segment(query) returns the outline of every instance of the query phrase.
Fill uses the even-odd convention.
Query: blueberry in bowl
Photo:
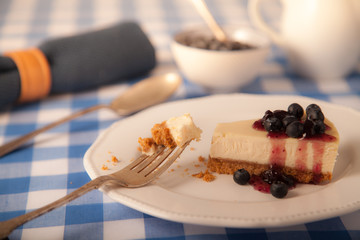
[[[222,27],[230,39],[225,42],[220,42],[214,38],[207,26],[201,26],[181,31],[175,34],[171,43],[171,48],[174,59],[181,73],[191,82],[203,87],[211,92],[218,92],[223,93],[236,91],[241,87],[251,82],[259,72],[270,50],[270,42],[268,38],[261,33],[247,26],[230,26]]]

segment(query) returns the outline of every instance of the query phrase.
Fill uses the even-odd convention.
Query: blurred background
[[[0,5],[0,52],[25,48],[37,45],[46,39],[75,34],[108,26],[126,20],[133,20],[139,23],[155,47],[158,63],[153,73],[159,73],[177,70],[170,49],[170,44],[173,34],[187,27],[197,24],[205,24],[190,1],[172,0],[77,0],[71,1],[49,0],[30,0],[26,1],[14,0],[1,0]],[[341,104],[345,103],[356,109],[360,109],[359,88],[359,69],[342,80],[330,85],[325,82],[309,87],[309,79],[305,79],[291,73],[283,50],[272,44],[270,53],[265,64],[260,71],[259,77],[251,83],[239,90],[240,92],[259,93],[278,93],[283,94],[292,93],[330,100]],[[215,18],[220,24],[243,24],[253,26],[249,19],[247,8],[248,0],[207,0],[206,2]],[[263,1],[261,8],[263,17],[273,28],[278,29],[281,15],[281,4],[277,1]],[[202,89],[195,85],[186,94],[191,97],[207,95]],[[325,95],[318,95],[319,91]],[[354,94],[348,95],[349,91]]]

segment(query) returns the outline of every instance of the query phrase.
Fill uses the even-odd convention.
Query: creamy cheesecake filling
[[[222,173],[232,174],[240,166],[246,165],[249,168],[251,164],[254,165],[251,169],[267,169],[271,166],[275,166],[283,168],[289,172],[292,171],[298,175],[307,175],[299,182],[309,181],[315,177],[320,178],[320,181],[326,180],[330,180],[337,155],[339,140],[339,135],[334,125],[326,119],[324,123],[328,126],[326,132],[321,137],[305,138],[298,139],[280,136],[276,137],[269,137],[267,132],[255,129],[252,127],[255,120],[247,120],[229,123],[221,123],[217,125],[213,135],[209,159],[209,166],[210,170]]]
[[[194,140],[199,141],[201,136],[202,130],[195,125],[191,116],[188,113],[178,117],[173,117],[159,124],[155,124],[151,130],[152,138],[139,138],[140,150],[144,153],[149,155],[153,154],[156,150],[158,146],[162,145],[170,148],[178,146],[180,147],[184,145],[187,141]]]
[[[191,116],[187,113],[179,117],[173,117],[167,120],[165,125],[169,130],[171,135],[177,146],[183,146],[187,141],[191,140],[195,140],[199,141],[202,130],[195,125]]]

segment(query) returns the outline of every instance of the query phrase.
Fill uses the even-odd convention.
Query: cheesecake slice
[[[331,179],[334,166],[338,154],[339,138],[339,134],[334,124],[327,119],[321,119],[324,127],[320,128],[315,126],[315,133],[313,129],[306,129],[307,125],[311,124],[308,116],[302,116],[297,121],[302,127],[299,136],[295,137],[288,136],[286,127],[283,125],[279,127],[278,131],[267,131],[264,126],[265,119],[248,120],[226,123],[219,123],[215,128],[212,139],[209,157],[208,168],[212,171],[223,174],[232,174],[239,169],[245,168],[252,175],[256,175],[261,176],[262,173],[271,168],[280,169],[284,174],[293,176],[299,183],[320,183]],[[282,123],[287,113],[282,111]],[[311,118],[311,122],[317,122],[317,119]]]
[[[140,145],[140,150],[144,153],[149,155],[153,154],[156,150],[158,146],[162,145],[170,148],[178,146],[180,147],[184,145],[187,141],[194,140],[199,141],[201,136],[202,130],[195,125],[191,116],[188,113],[178,117],[173,117],[161,123],[155,124],[151,130],[152,138],[139,138],[138,141]]]

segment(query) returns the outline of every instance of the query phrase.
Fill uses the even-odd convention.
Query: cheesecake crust
[[[269,169],[270,169],[270,165],[252,163],[245,161],[217,158],[213,158],[209,156],[208,164],[207,167],[210,171],[219,173],[220,174],[233,174],[237,170],[243,168],[247,170],[251,175],[261,175],[261,173]],[[332,177],[332,173],[327,173],[315,174],[311,171],[305,170],[299,170],[294,168],[286,167],[286,166],[281,169],[285,174],[293,176],[299,183],[319,183],[327,181],[330,181]]]
[[[156,144],[154,140],[151,138],[143,138],[139,137],[138,140],[139,145],[140,143],[140,149],[139,149],[140,151],[149,152],[156,148]]]
[[[170,130],[166,125],[166,121],[165,121],[160,124],[155,124],[151,130],[151,131],[153,138],[153,139],[157,145],[163,145],[170,148],[178,146],[176,144],[176,143],[171,135]]]

